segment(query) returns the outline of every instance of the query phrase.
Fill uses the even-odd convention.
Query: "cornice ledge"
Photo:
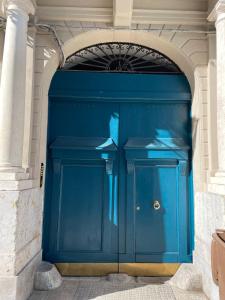
[[[209,22],[213,22],[217,21],[218,17],[222,14],[225,14],[225,0],[219,0],[214,7],[208,16],[208,18],[207,18]]]
[[[10,9],[20,9],[29,15],[34,15],[36,10],[37,5],[35,0],[3,0],[2,3],[2,10],[4,14],[7,14],[7,11]]]
[[[224,195],[225,197],[225,173],[223,172],[216,172],[214,176],[209,177],[208,188],[208,192],[210,192],[215,194]]]

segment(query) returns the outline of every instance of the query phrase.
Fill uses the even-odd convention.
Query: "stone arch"
[[[164,54],[176,63],[184,73],[187,77],[191,87],[193,93],[194,89],[194,66],[190,58],[183,53],[180,49],[173,44],[167,41],[162,38],[157,37],[153,34],[148,32],[137,31],[127,30],[93,30],[81,34],[67,41],[64,45],[63,50],[66,57],[83,48],[87,47],[91,45],[100,43],[104,42],[123,42],[134,43],[154,49]]]
[[[127,42],[139,44],[156,50],[164,54],[176,63],[186,76],[189,82],[191,88],[193,101],[192,104],[192,116],[194,121],[200,119],[198,104],[201,96],[199,92],[201,83],[201,79],[202,65],[200,67],[200,72],[198,72],[198,67],[194,61],[181,49],[173,43],[168,41],[149,32],[126,30],[101,30],[92,30],[81,33],[66,41],[63,46],[63,51],[66,58],[75,52],[85,47],[92,46],[90,45],[106,42]],[[59,56],[57,51],[52,51],[48,58],[40,78],[41,96],[41,118],[40,143],[39,153],[37,153],[38,158],[34,164],[38,166],[46,160],[45,154],[46,150],[48,105],[48,92],[52,77],[57,69],[59,64]],[[203,157],[202,151],[203,151],[201,146],[200,146],[194,150],[196,154],[193,155],[193,161],[197,157],[194,169],[198,170],[203,169],[202,164],[199,159],[199,157]],[[198,178],[202,178],[202,174],[197,174],[200,172],[196,172]],[[34,176],[36,178],[35,173],[38,174],[39,169],[37,168],[36,173],[34,170]],[[195,136],[193,142],[195,146]],[[201,189],[201,187],[195,189],[197,190]]]
[[[195,83],[194,72],[195,67],[192,61],[188,55],[187,55],[173,43],[169,42],[162,38],[158,37],[151,33],[147,32],[127,30],[92,30],[79,34],[72,38],[66,41],[63,46],[63,51],[66,58],[75,52],[83,48],[96,44],[104,42],[123,42],[134,43],[149,47],[158,51],[164,54],[176,63],[186,76],[189,82],[191,87],[192,93],[194,92],[194,87]],[[57,53],[55,52],[51,57],[45,67],[42,78],[42,84],[44,95],[46,88],[48,90],[52,77],[59,64],[59,58]]]

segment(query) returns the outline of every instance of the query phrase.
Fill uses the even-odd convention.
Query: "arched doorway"
[[[67,59],[64,69],[56,72],[51,84],[49,97],[48,149],[44,232],[44,258],[57,264],[64,275],[89,275],[109,272],[126,271],[130,264],[157,264],[156,274],[167,275],[173,273],[179,263],[192,261],[191,213],[190,209],[191,197],[191,134],[190,115],[191,93],[187,79],[177,66],[167,57],[159,52],[136,44],[116,42],[94,45],[81,50]]]

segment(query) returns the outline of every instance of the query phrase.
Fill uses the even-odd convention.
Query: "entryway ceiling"
[[[160,0],[154,1],[150,0],[133,0],[133,8],[138,9],[158,9],[181,10],[202,11],[206,11],[208,6],[208,1],[206,0],[169,0]],[[63,0],[65,1],[57,0],[38,0],[37,3],[40,6],[44,6],[77,7],[100,8],[113,8],[113,0],[84,0],[86,1],[78,0]]]
[[[84,0],[37,0],[37,13],[40,20],[80,21],[87,22],[102,22],[110,24],[116,27],[129,27],[133,24],[173,24],[196,25],[205,25],[208,12],[208,0],[159,0],[155,1],[151,0]]]

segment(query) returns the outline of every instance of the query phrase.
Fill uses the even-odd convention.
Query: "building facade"
[[[225,224],[225,86],[223,82],[225,78],[225,1],[195,0],[188,1],[162,0],[154,2],[140,0],[74,1],[40,0],[36,2],[31,0],[4,0],[2,4],[2,11],[0,41],[1,82],[0,95],[0,299],[27,299],[33,288],[33,281],[35,269],[42,259],[42,245],[44,193],[45,184],[40,185],[40,171],[42,164],[46,165],[47,129],[48,119],[48,94],[52,78],[59,66],[63,66],[66,59],[74,53],[86,47],[103,43],[127,43],[136,44],[153,49],[163,54],[174,62],[185,75],[189,83],[192,96],[191,112],[192,124],[192,141],[194,236],[193,264],[202,275],[203,290],[211,300],[219,299],[218,288],[213,282],[211,274],[211,237],[216,228],[224,229]]]

